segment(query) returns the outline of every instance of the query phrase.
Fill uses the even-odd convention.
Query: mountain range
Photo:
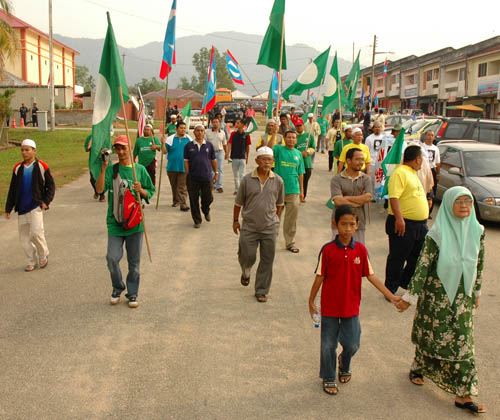
[[[238,89],[249,95],[254,95],[268,90],[273,71],[265,66],[256,64],[263,36],[230,31],[231,32],[216,32],[203,35],[195,35],[176,38],[176,64],[169,78],[169,86],[173,88],[177,87],[181,77],[185,76],[190,80],[196,73],[192,63],[192,56],[203,47],[210,48],[213,44],[221,54],[228,49],[238,61],[243,71],[244,86],[237,85]],[[126,48],[119,46],[119,50],[123,57],[125,74],[129,85],[133,85],[139,82],[144,78],[158,77],[163,50],[163,41],[152,41],[142,46],[134,48]],[[81,54],[76,57],[76,64],[87,66],[91,74],[96,78],[100,62],[104,39],[74,38],[61,35],[53,35],[56,39],[77,50]],[[309,62],[322,52],[302,44],[286,45],[287,69],[283,71],[283,88],[288,87],[300,74]],[[339,71],[341,75],[348,73],[353,62],[338,57]],[[332,55],[329,60],[327,71],[333,60]]]

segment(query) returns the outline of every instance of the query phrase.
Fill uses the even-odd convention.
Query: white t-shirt
[[[375,165],[376,162],[378,157],[378,153],[381,147],[382,143],[382,139],[383,139],[385,135],[383,134],[379,134],[378,136],[374,134],[370,134],[366,139],[365,143],[368,148],[369,148],[371,160],[371,165]]]
[[[436,164],[440,164],[440,155],[439,148],[435,145],[428,145],[424,143],[422,145],[425,150],[426,150],[430,167],[433,169],[436,168]]]

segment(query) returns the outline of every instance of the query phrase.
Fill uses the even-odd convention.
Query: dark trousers
[[[333,168],[334,156],[334,152],[332,151],[328,151],[328,168],[330,172]]]
[[[304,198],[305,199],[307,195],[307,191],[308,185],[309,180],[312,174],[312,168],[305,168],[305,173],[303,179]]]
[[[335,381],[336,375],[336,368],[337,358],[336,351],[339,341],[342,346],[341,360],[342,372],[350,372],[350,363],[352,358],[360,346],[361,327],[360,325],[359,316],[344,318],[322,316],[321,321],[321,348],[320,377],[326,381]]]
[[[395,217],[392,215],[388,215],[386,221],[386,232],[389,238],[389,253],[386,264],[386,272],[385,285],[393,294],[397,291],[399,286],[406,290],[414,273],[417,261],[428,230],[426,220],[422,221],[414,221],[405,219],[405,234],[399,237],[395,232]]]
[[[429,211],[429,216],[431,216],[435,201],[435,199],[437,191],[437,172],[435,168],[431,168],[434,184],[432,190],[432,195],[430,198],[432,199],[432,203],[431,207]]]
[[[205,216],[210,213],[210,205],[213,201],[212,188],[212,184],[211,180],[201,180],[188,175],[186,183],[189,196],[191,213],[194,223],[199,224],[203,221],[200,212],[200,194],[201,196],[201,210]]]
[[[32,115],[32,126],[35,127],[35,126],[38,127],[38,119],[36,114],[34,115]]]
[[[105,195],[104,193],[100,194],[97,193],[96,188],[96,181],[91,171],[90,172],[90,182],[94,190],[94,194],[99,196],[100,199],[104,199]]]
[[[157,185],[155,183],[156,178],[155,173],[156,175],[156,159],[153,159],[153,160],[150,164],[145,167],[151,179],[153,185]]]

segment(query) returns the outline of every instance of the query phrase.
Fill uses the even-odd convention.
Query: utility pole
[[[374,69],[375,63],[376,48],[377,38],[375,34],[374,36],[373,44],[372,63],[372,68],[370,84],[370,102],[369,107],[370,111],[372,110],[372,106],[374,94],[375,94],[374,87],[374,79],[375,67]]]
[[[50,130],[53,131],[55,130],[55,83],[54,72],[53,49],[53,34],[52,11],[52,0],[49,0],[49,52],[50,74],[50,88],[49,92],[50,100],[50,118],[51,122],[50,125]]]
[[[353,41],[352,56],[352,62],[354,66],[355,47],[355,43]]]

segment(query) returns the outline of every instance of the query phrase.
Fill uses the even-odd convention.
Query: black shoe
[[[219,193],[223,193],[223,188],[218,188],[217,191]]]
[[[201,227],[201,223],[194,223],[194,228],[199,229]]]
[[[186,212],[190,210],[190,208],[188,207],[181,207],[180,210],[184,212]]]
[[[177,207],[178,205],[178,203],[174,203],[173,202],[172,207]]]
[[[211,221],[211,217],[209,213],[208,212],[205,216],[206,221],[209,222]]]

